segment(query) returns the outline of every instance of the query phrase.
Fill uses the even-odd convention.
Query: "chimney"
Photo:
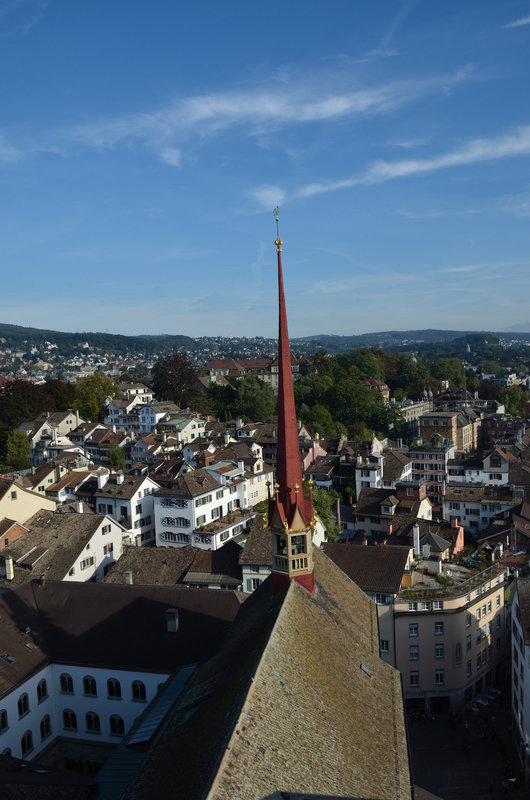
[[[245,468],[244,462],[242,461],[238,461],[238,467],[241,473],[244,474]]]
[[[133,585],[133,572],[131,571],[126,571],[125,574],[125,583],[128,585]]]
[[[416,522],[413,527],[413,551],[415,555],[420,555],[420,535],[419,526]]]
[[[458,526],[458,521],[456,517],[455,517],[451,519],[451,528],[456,529]]]
[[[83,502],[78,500],[76,508],[78,514],[82,514],[83,512]]]
[[[120,471],[116,473],[116,481],[117,485],[121,485],[124,481],[124,473]]]
[[[5,559],[6,579],[10,581],[14,579],[14,571],[13,560],[12,556],[7,556]]]
[[[109,473],[107,472],[98,472],[97,479],[98,485],[98,489],[102,489],[104,487],[107,482],[109,478]]]
[[[171,608],[166,610],[166,628],[168,633],[175,633],[178,631],[179,623],[179,610],[175,608]]]

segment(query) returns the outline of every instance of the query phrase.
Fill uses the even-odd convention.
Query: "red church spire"
[[[278,391],[277,455],[276,476],[278,501],[283,508],[286,518],[291,522],[295,507],[299,505],[306,523],[310,521],[312,514],[311,502],[304,502],[302,487],[303,476],[301,464],[297,421],[295,407],[292,370],[282,269],[281,250],[282,241],[279,237],[278,209],[275,209],[277,232],[276,246],[278,271],[279,314],[278,356],[279,368]]]
[[[279,371],[278,390],[277,451],[275,494],[269,501],[268,523],[273,535],[273,571],[276,586],[280,585],[287,579],[294,579],[312,591],[313,587],[312,542],[312,531],[315,525],[311,495],[306,500],[303,489],[303,480],[294,396],[292,371],[283,280],[281,253],[282,241],[279,236],[278,211],[276,207],[275,213],[277,232],[276,246],[278,267],[279,319],[278,366]]]

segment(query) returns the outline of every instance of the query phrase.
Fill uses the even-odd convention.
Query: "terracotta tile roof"
[[[405,547],[385,546],[368,547],[346,544],[325,543],[323,549],[326,555],[345,572],[348,577],[352,580],[364,591],[370,593],[376,592],[394,594],[399,592],[409,553]]]

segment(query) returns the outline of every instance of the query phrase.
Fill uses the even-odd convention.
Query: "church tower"
[[[279,302],[279,327],[278,358],[279,366],[276,481],[273,495],[269,487],[269,497],[267,523],[272,535],[272,572],[274,591],[278,591],[292,579],[312,593],[314,589],[314,577],[312,551],[312,537],[316,521],[312,501],[312,481],[309,488],[309,497],[305,498],[304,494],[297,421],[295,407],[291,360],[287,323],[281,256],[283,242],[279,239],[278,209],[275,209],[277,236],[275,243],[277,255]]]

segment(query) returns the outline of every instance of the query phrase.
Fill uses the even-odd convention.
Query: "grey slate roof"
[[[329,558],[319,551],[314,552],[316,591],[312,596],[295,582],[275,595],[269,578],[244,603],[223,645],[210,660],[198,668],[157,734],[147,758],[123,797],[128,800],[146,797],[221,800],[257,800],[281,791],[311,795],[404,799],[411,796],[400,674],[379,658],[376,606]]]
[[[0,697],[28,675],[50,661],[74,665],[170,672],[184,665],[201,662],[211,654],[222,639],[238,610],[243,597],[235,592],[182,587],[122,586],[101,584],[47,581],[43,586],[36,580],[0,594],[0,635],[3,651],[14,657],[14,662],[0,657]],[[166,611],[170,608],[179,608],[179,627],[175,635],[166,632]]]
[[[242,553],[240,557],[240,564],[243,566],[247,565],[262,566],[272,566],[272,541],[270,532],[263,527],[263,517],[258,514],[254,519]]]
[[[364,591],[370,593],[384,593],[395,594],[399,592],[409,553],[408,548],[397,546],[372,546],[368,547],[349,544],[326,543],[322,546],[325,554],[344,571],[347,576],[352,580]]]
[[[10,586],[25,582],[38,575],[45,574],[48,579],[61,581],[104,520],[106,515],[69,513],[61,514],[41,509],[25,525],[30,531],[2,551],[2,556],[12,556],[14,561],[14,580],[9,582],[5,579],[0,579],[0,586]]]

